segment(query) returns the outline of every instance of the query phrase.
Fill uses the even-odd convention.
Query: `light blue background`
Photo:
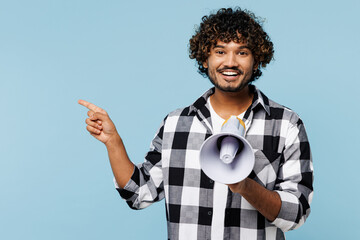
[[[295,110],[305,122],[313,152],[315,172],[315,191],[311,214],[304,226],[287,234],[288,239],[359,239],[358,221],[360,196],[358,174],[360,166],[357,150],[359,146],[359,80],[360,32],[359,1],[204,1],[132,1],[58,0],[6,1],[0,0],[0,112],[1,116],[0,161],[0,239],[167,239],[164,201],[141,211],[133,211],[122,201],[113,187],[112,176],[105,147],[89,135],[85,129],[86,109],[76,103],[78,99],[88,100],[107,110],[124,140],[131,159],[137,163],[142,162],[151,140],[163,117],[170,111],[190,104],[212,85],[198,74],[194,61],[188,58],[188,41],[202,16],[218,8],[238,6],[249,9],[265,19],[264,27],[275,44],[275,61],[270,64],[256,84],[271,98]]]

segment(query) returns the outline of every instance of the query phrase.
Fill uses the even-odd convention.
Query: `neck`
[[[253,98],[253,94],[254,93],[250,92],[249,86],[247,86],[238,92],[225,92],[217,88],[215,88],[214,94],[210,96],[211,105],[216,113],[224,119],[228,119],[232,115],[238,115],[242,113],[247,110],[247,108],[251,105]]]

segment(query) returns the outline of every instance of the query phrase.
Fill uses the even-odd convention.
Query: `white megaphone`
[[[204,173],[213,180],[225,184],[231,184],[239,182],[246,178],[250,174],[253,169],[255,161],[254,151],[248,141],[244,138],[245,130],[245,125],[242,120],[235,116],[231,116],[228,120],[225,121],[219,134],[215,134],[209,137],[202,145],[200,149],[200,165]]]

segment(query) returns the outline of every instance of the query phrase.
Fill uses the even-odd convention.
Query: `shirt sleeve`
[[[285,232],[299,227],[303,224],[310,213],[310,204],[312,200],[313,192],[313,167],[310,147],[305,129],[302,120],[296,116],[289,123],[288,129],[285,142],[285,147],[283,153],[283,163],[280,167],[277,182],[275,188],[279,195],[282,203],[280,211],[276,219],[272,223]]]
[[[130,208],[135,209],[141,209],[145,208],[149,206],[153,203],[161,200],[164,198],[163,175],[162,170],[161,155],[164,120],[151,143],[150,149],[145,157],[145,161],[141,164],[135,166],[134,171],[130,179],[124,188],[120,188],[115,182],[115,186],[121,197],[126,201]]]

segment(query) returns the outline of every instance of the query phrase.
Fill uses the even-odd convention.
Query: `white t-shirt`
[[[224,230],[225,211],[226,207],[227,197],[229,189],[227,185],[221,183],[215,182],[214,187],[213,195],[214,193],[213,204],[213,211],[211,231],[211,240],[223,240]],[[210,96],[207,101],[210,107],[211,120],[213,128],[213,134],[220,133],[222,125],[226,119],[221,118],[214,110],[212,106],[210,100]],[[237,116],[241,119],[244,115],[244,112]]]

